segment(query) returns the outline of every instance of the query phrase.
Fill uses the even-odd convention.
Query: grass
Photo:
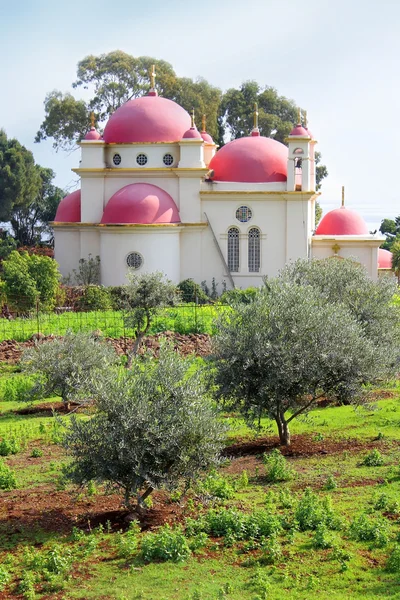
[[[133,337],[133,330],[124,327],[124,313],[120,311],[94,311],[88,312],[53,314],[40,313],[29,318],[19,317],[11,321],[1,319],[0,326],[0,341],[6,340],[27,341],[32,335],[40,332],[45,335],[63,335],[69,330],[75,332],[101,330],[104,335],[111,338]],[[225,306],[213,305],[205,305],[197,306],[193,304],[168,308],[159,311],[152,324],[149,333],[153,334],[166,331],[173,331],[181,334],[196,333],[213,334],[213,322],[220,312],[229,308]]]
[[[129,557],[119,555],[118,540],[128,535],[97,529],[88,534],[78,530],[76,538],[60,531],[44,531],[29,511],[17,526],[4,509],[8,501],[16,510],[22,496],[42,499],[57,494],[61,464],[67,460],[62,451],[54,442],[59,426],[56,418],[46,415],[18,415],[14,411],[22,405],[18,402],[0,402],[0,437],[15,436],[22,442],[21,452],[3,459],[16,473],[18,489],[3,493],[4,502],[0,510],[0,563],[9,575],[10,581],[4,584],[4,597],[14,597],[23,581],[26,589],[21,597],[29,598],[29,585],[35,589],[35,598],[143,600],[276,600],[280,599],[361,600],[400,598],[400,574],[385,571],[386,560],[400,535],[400,385],[394,382],[391,387],[376,392],[375,410],[347,406],[318,408],[305,419],[292,421],[292,438],[306,433],[310,446],[310,456],[286,458],[293,475],[288,481],[268,481],[263,456],[228,461],[197,490],[193,490],[191,507],[183,496],[174,498],[175,507],[188,506],[184,517],[191,516],[198,528],[211,508],[234,509],[241,514],[269,510],[284,524],[273,539],[237,539],[227,536],[211,537],[184,562],[145,563],[140,554],[140,544],[146,532],[138,534],[138,546]],[[319,531],[340,549],[314,547],[315,530],[298,531],[293,525],[296,508],[306,488],[310,489],[319,503],[329,502],[340,523],[339,528]],[[359,541],[350,535],[350,524],[362,514],[374,523],[382,523],[389,539],[382,547],[370,541]],[[71,491],[68,502],[81,505],[81,513],[86,522],[99,510],[96,504],[98,497],[104,502],[101,510],[107,511],[107,500],[101,487],[94,497],[85,490]],[[359,450],[312,455],[313,443],[322,448],[326,440],[339,442],[354,439],[361,445]],[[228,420],[232,426],[230,442],[255,435],[241,420],[229,415]],[[381,466],[367,466],[362,460],[373,446],[384,458]],[[0,366],[0,392],[6,378],[21,376]],[[267,558],[274,543],[280,551],[279,559],[270,565]],[[264,432],[276,435],[274,422],[263,420]],[[206,499],[216,489],[224,491],[220,498]],[[45,501],[38,510],[38,517],[47,516]],[[234,468],[241,460],[247,476]],[[330,477],[336,485],[327,490],[325,485]],[[43,454],[32,458],[33,448],[39,449]]]

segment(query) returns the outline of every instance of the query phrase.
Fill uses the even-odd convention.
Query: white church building
[[[299,124],[288,135],[288,146],[259,134],[255,110],[254,127],[249,136],[229,142],[219,150],[203,124],[202,131],[198,131],[191,116],[175,102],[158,96],[153,86],[148,95],[128,101],[111,115],[101,137],[93,126],[81,144],[81,160],[78,168],[72,170],[80,177],[81,188],[61,200],[54,222],[55,256],[63,276],[77,268],[80,259],[99,255],[101,260],[101,284],[108,286],[125,284],[129,267],[139,273],[161,271],[175,283],[191,277],[197,282],[225,281],[228,288],[258,286],[265,275],[276,276],[286,263],[300,258],[353,257],[365,266],[372,278],[378,277],[378,268],[390,269],[390,257],[378,250],[384,238],[369,234],[367,226],[361,216],[344,205],[326,214],[315,230],[315,203],[318,197],[315,182],[315,139],[308,129]]]

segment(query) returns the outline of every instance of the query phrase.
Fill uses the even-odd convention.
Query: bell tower
[[[289,152],[288,155],[288,164],[287,187],[288,191],[315,191],[316,184],[315,179],[315,158],[314,147],[317,142],[313,139],[312,135],[307,128],[307,124],[302,125],[301,113],[299,109],[298,118],[298,123],[292,130],[287,139]]]

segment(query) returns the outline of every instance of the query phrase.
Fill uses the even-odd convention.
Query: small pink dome
[[[111,197],[104,210],[101,223],[105,224],[120,223],[144,224],[165,223],[180,223],[179,211],[173,199],[169,194],[157,186],[144,183],[133,183],[122,188]]]
[[[191,119],[189,115],[183,108],[173,101],[154,95],[148,95],[128,101],[114,112],[109,119],[104,131],[103,138],[106,143],[158,142],[173,142],[181,140],[184,134],[191,126]]]
[[[81,222],[81,190],[77,190],[72,193],[64,197],[61,201],[58,207],[54,220],[56,222]]]
[[[327,213],[322,219],[315,232],[316,235],[368,235],[369,231],[366,223],[362,217],[355,211],[342,206]]]
[[[214,142],[210,134],[209,135],[206,131],[202,131],[201,134],[201,136],[206,144],[214,144]]]
[[[90,141],[97,140],[101,139],[101,136],[99,132],[93,127],[91,127],[91,128],[84,138],[85,141]]]
[[[213,180],[217,181],[238,182],[285,182],[287,178],[287,170],[288,150],[286,146],[275,140],[261,136],[250,136],[233,140],[221,148],[212,159],[209,165],[210,170],[214,170]]]
[[[289,135],[291,136],[302,137],[311,137],[310,134],[307,129],[300,125],[296,125],[292,130]]]
[[[202,139],[202,137],[200,133],[197,129],[196,127],[191,127],[190,129],[185,132],[182,139]]]
[[[378,268],[381,269],[392,269],[392,256],[393,256],[391,252],[385,249],[379,248],[378,251]]]

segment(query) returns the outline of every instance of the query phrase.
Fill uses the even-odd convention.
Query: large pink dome
[[[316,235],[368,235],[369,231],[366,223],[362,217],[355,211],[342,206],[327,213],[322,219],[315,232]]]
[[[288,150],[286,146],[273,139],[260,136],[250,136],[233,140],[221,148],[212,159],[209,165],[210,170],[214,170],[213,180],[217,181],[262,183],[263,182],[285,182],[287,178],[287,170]]]
[[[166,192],[157,186],[144,183],[134,183],[126,186],[121,189],[112,196],[106,206],[101,221],[102,224],[124,223],[139,224],[170,223],[180,223],[179,211],[172,197]]]
[[[56,222],[81,222],[81,190],[77,190],[62,199],[58,207],[54,220]]]
[[[393,256],[391,252],[385,249],[379,247],[378,252],[378,268],[381,269],[392,269],[392,256]]]
[[[159,142],[175,142],[181,140],[184,134],[191,126],[191,119],[189,115],[183,108],[173,101],[154,95],[148,95],[128,101],[114,112],[109,119],[104,131],[103,138],[106,143]]]

